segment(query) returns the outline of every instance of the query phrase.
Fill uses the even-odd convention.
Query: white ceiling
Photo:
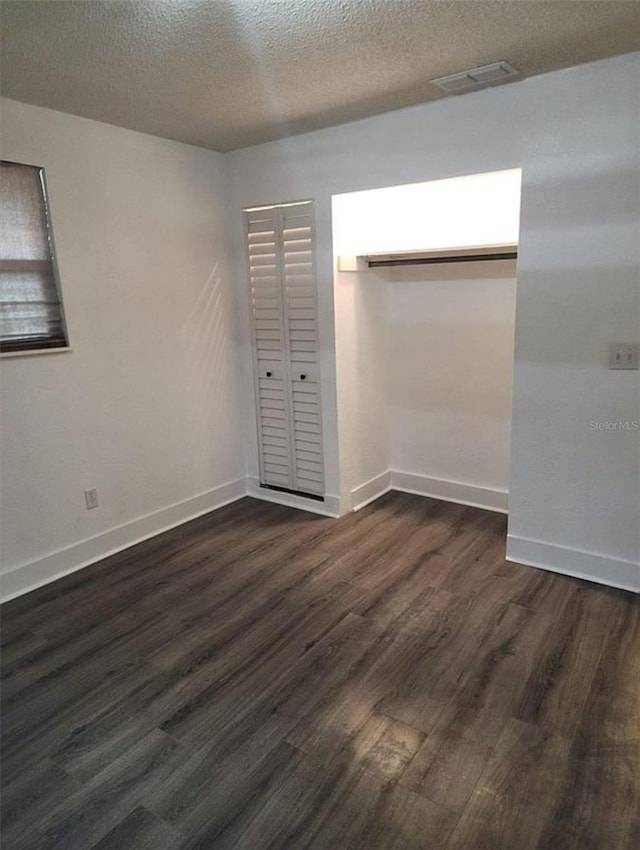
[[[528,76],[640,49],[640,3],[635,0],[467,0],[463,2],[420,0],[103,0],[15,2],[4,0],[2,7],[2,91],[8,97],[204,147],[224,151],[376,114],[442,97],[429,79],[504,58]]]

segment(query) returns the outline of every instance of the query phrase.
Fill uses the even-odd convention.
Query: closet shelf
[[[502,243],[498,244],[470,246],[442,249],[432,249],[417,251],[401,252],[370,253],[357,256],[339,256],[338,267],[339,271],[358,271],[374,268],[418,265],[506,260],[518,258],[518,247],[516,243]]]

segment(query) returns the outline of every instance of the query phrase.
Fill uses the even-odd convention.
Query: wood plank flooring
[[[196,850],[634,850],[640,846],[638,779],[640,772],[640,622],[638,600],[633,595],[504,561],[505,518],[485,511],[392,492],[356,514],[333,520],[246,498],[3,605],[3,849],[8,850]]]

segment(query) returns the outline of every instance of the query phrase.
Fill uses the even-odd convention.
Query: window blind
[[[51,228],[43,170],[41,167],[2,161],[0,165],[0,352],[11,352],[63,347],[68,344],[60,295],[57,280]]]

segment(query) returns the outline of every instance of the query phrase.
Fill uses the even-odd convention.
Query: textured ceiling
[[[432,78],[500,59],[508,60],[527,76],[640,49],[640,2],[573,0],[469,0],[457,2],[422,0],[170,0],[104,0],[13,2],[2,2],[2,91],[8,97],[217,150],[229,150],[443,97],[428,81]]]

